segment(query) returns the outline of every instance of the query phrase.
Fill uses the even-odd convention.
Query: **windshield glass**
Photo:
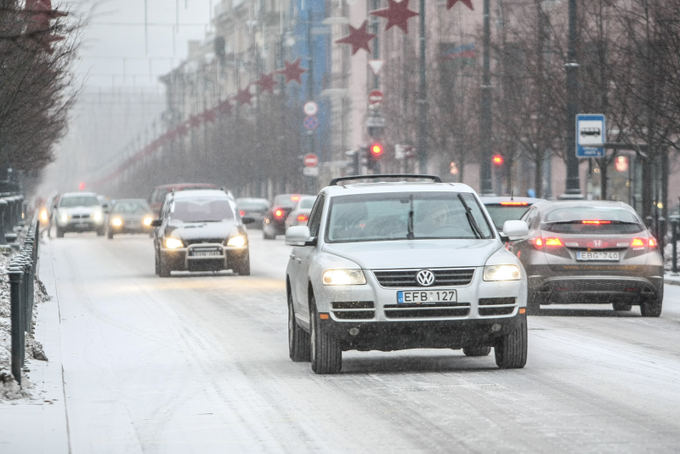
[[[306,197],[300,200],[298,208],[301,209],[311,209],[313,206],[316,198],[314,197]]]
[[[125,200],[125,201],[117,201],[112,210],[112,213],[127,214],[145,214],[151,211],[147,203],[143,200]]]
[[[216,222],[234,219],[234,214],[231,205],[227,200],[217,199],[195,199],[191,200],[178,200],[174,202],[171,218],[177,220],[184,222]]]
[[[237,199],[236,203],[239,209],[248,210],[256,210],[265,211],[269,208],[269,204],[267,200],[261,199],[263,200],[253,199]]]
[[[332,201],[326,235],[326,242],[345,242],[414,239],[461,239],[492,238],[492,231],[485,219],[480,208],[472,194],[456,194],[448,192],[425,192],[419,193],[373,194],[335,197]],[[466,204],[471,213],[466,215]]]
[[[528,210],[530,206],[511,206],[491,205],[487,205],[486,208],[494,223],[498,230],[502,230],[504,222],[508,220],[519,220]]]
[[[62,197],[59,204],[60,207],[75,207],[84,206],[82,207],[96,206],[100,205],[98,198],[95,196],[70,196],[68,197]]]
[[[300,199],[300,195],[294,194],[283,194],[275,197],[274,201],[274,205],[278,207],[289,208],[293,208],[297,203]]]
[[[576,233],[617,234],[634,233],[642,231],[643,227],[635,215],[631,212],[625,209],[617,207],[595,206],[573,206],[553,209],[546,214],[543,220],[543,230],[559,233]]]

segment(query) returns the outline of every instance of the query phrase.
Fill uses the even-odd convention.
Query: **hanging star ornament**
[[[470,10],[474,10],[474,8],[472,4],[472,0],[447,0],[447,9],[451,9],[454,5],[460,1],[467,6]]]
[[[300,76],[308,70],[300,68],[301,59],[299,58],[292,62],[284,61],[285,69],[280,69],[276,71],[277,74],[281,74],[285,75],[286,83],[288,83],[293,80],[301,84],[301,80]]]
[[[349,24],[350,32],[349,36],[335,41],[335,43],[342,44],[352,44],[352,56],[360,49],[365,49],[369,54],[371,51],[368,42],[377,36],[366,31],[368,21],[366,19],[359,28],[355,28],[350,25]]]
[[[276,84],[274,80],[273,74],[262,74],[259,79],[256,83],[260,88],[262,92],[268,91],[268,92],[272,93]]]
[[[251,99],[252,95],[250,91],[250,85],[247,85],[244,89],[240,90],[238,90],[238,94],[232,98],[237,102],[237,103],[241,105],[246,104],[250,104]]]
[[[389,30],[393,25],[401,28],[404,33],[408,33],[408,20],[413,17],[420,15],[416,12],[408,9],[409,0],[403,0],[399,2],[395,0],[388,0],[388,8],[370,12],[371,15],[382,17],[388,19],[388,22],[385,30]]]

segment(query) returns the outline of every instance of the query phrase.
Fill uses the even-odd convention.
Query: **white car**
[[[105,228],[104,219],[104,212],[97,194],[85,192],[63,193],[53,211],[54,220],[52,225],[56,225],[56,237],[61,238],[68,232],[78,232],[95,231],[99,237],[104,235]]]
[[[412,348],[462,348],[467,356],[486,356],[494,346],[496,364],[502,368],[523,368],[527,358],[527,277],[519,260],[504,247],[503,241],[473,189],[464,184],[441,183],[437,176],[364,176],[338,178],[318,194],[307,225],[290,227],[286,234],[286,244],[293,246],[286,272],[288,312],[289,354],[292,361],[310,361],[315,373],[338,373],[342,367],[342,350],[377,350],[388,351]],[[504,225],[504,235],[511,239],[527,235],[527,224],[513,219]]]

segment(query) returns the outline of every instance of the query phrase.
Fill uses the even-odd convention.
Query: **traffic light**
[[[379,162],[382,158],[384,153],[384,145],[380,142],[374,142],[369,145],[368,149],[367,164],[369,170],[375,171],[379,171]]]
[[[492,162],[494,165],[495,166],[499,167],[503,165],[504,161],[504,159],[502,155],[500,154],[494,154],[492,157]]]

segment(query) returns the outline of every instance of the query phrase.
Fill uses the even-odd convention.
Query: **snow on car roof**
[[[198,190],[184,191],[179,191],[174,193],[175,200],[187,199],[204,198],[231,198],[225,191],[218,189],[196,189]]]
[[[342,185],[327,186],[323,191],[332,196],[355,194],[389,193],[402,192],[424,192],[441,191],[469,193],[475,193],[474,189],[467,185],[462,183],[439,183],[404,181],[391,181],[387,182],[361,182]]]

